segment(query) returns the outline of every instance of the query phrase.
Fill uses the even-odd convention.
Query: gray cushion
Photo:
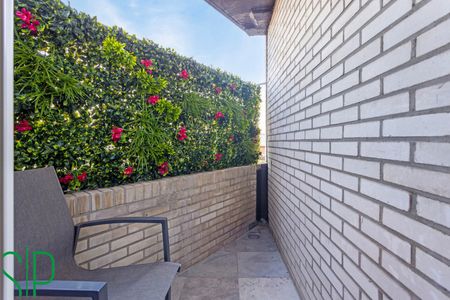
[[[108,283],[108,291],[109,299],[114,300],[121,300],[164,299],[177,272],[180,265],[175,263],[166,263],[165,262],[149,264],[135,265],[124,267],[108,269],[101,269],[93,271],[84,271],[70,277],[81,280],[103,281]]]
[[[160,262],[159,263],[135,265],[124,267],[105,269],[101,269],[90,271],[79,268],[74,269],[71,274],[63,274],[63,276],[58,276],[57,280],[69,280],[98,281],[107,282],[108,300],[164,300],[171,283],[174,279],[180,265],[175,263]],[[49,300],[90,300],[89,298],[35,297],[23,297],[20,299]]]

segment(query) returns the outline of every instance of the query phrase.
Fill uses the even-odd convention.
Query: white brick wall
[[[417,221],[398,212],[386,208],[383,212],[383,224],[395,231],[396,231],[403,236],[408,238],[437,253],[447,258],[450,258],[450,253],[448,250],[450,246],[450,236],[421,222]]]
[[[450,2],[445,0],[276,0],[267,40],[267,108],[269,179],[269,221],[275,237],[298,289],[305,299],[449,299],[450,295],[450,16]]]
[[[418,270],[419,270],[437,282],[448,290],[450,290],[450,266],[444,263],[430,255],[419,249],[417,249],[416,254],[416,265]]]
[[[416,91],[416,110],[433,109],[431,108],[450,106],[450,82],[446,82],[436,85],[432,85],[434,86],[424,88]]]
[[[450,228],[450,204],[423,197],[418,195],[417,200],[417,212],[418,216],[422,217],[434,222],[445,226]]]

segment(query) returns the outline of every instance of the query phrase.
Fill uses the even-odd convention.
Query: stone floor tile
[[[239,300],[239,289],[238,280],[235,278],[201,278],[185,277],[184,284],[179,300],[211,300],[215,299],[219,300]]]
[[[232,277],[237,278],[237,257],[235,253],[228,252],[222,251],[218,251],[207,258],[203,261],[191,267],[187,270],[180,274],[180,276],[185,277],[195,277],[218,278]]]
[[[239,278],[248,277],[289,277],[289,274],[279,253],[277,252],[238,252],[238,270]]]
[[[254,299],[263,300],[299,300],[298,295],[270,232],[267,226],[257,226],[238,240],[226,246],[203,261],[191,267],[177,276],[172,286],[172,300],[250,300]]]
[[[184,285],[185,277],[182,277],[177,275],[175,279],[172,284],[171,291],[171,299],[174,300],[180,300],[181,295]]]
[[[297,292],[290,278],[239,278],[239,284],[240,300],[299,300]]]

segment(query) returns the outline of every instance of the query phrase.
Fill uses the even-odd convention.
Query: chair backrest
[[[32,266],[32,258],[31,253],[34,251],[45,251],[50,253],[55,257],[56,270],[56,274],[65,272],[68,266],[73,264],[73,259],[72,248],[74,236],[74,225],[55,171],[53,167],[15,172],[14,182],[15,190],[14,202],[15,210],[15,218],[14,222],[15,228],[15,251],[19,253],[24,260],[23,264],[18,264],[16,259],[15,272],[15,279],[25,280],[25,249],[28,247],[29,251],[29,265]],[[51,272],[50,258],[39,256],[37,260],[37,277],[48,279]],[[32,271],[30,267],[29,276]]]

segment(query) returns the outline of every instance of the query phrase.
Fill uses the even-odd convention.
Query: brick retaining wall
[[[246,166],[216,171],[169,178],[147,182],[77,193],[65,195],[75,223],[90,220],[122,216],[166,216],[169,220],[169,231],[172,261],[181,263],[183,269],[203,259],[215,251],[225,243],[234,240],[245,232],[250,224],[255,221],[256,197],[256,166]],[[162,240],[160,226],[134,224],[109,226],[105,225],[82,229],[77,249],[76,260],[83,267],[87,269],[114,267],[137,263],[154,262],[162,259]]]
[[[269,218],[271,227],[303,299],[450,299],[450,24],[450,2],[446,0],[277,0],[267,36],[268,71],[267,86],[268,103],[267,108],[269,179]]]

